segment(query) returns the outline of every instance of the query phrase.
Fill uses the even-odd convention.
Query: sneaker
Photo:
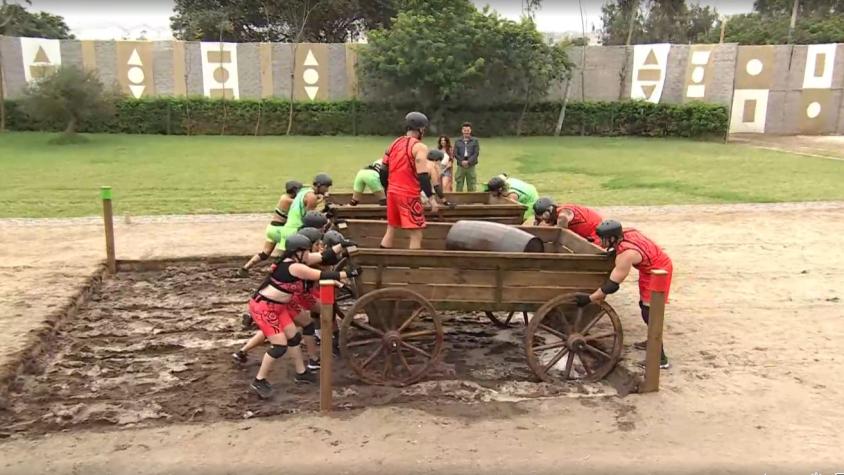
[[[306,366],[307,370],[312,371],[319,371],[321,366],[320,367],[320,362],[319,360],[309,359]]]
[[[636,342],[633,344],[633,348],[637,350],[646,350],[647,348],[647,340],[643,340],[643,341]]]
[[[260,380],[256,378],[249,387],[254,390],[261,399],[266,399],[270,397],[272,393],[272,388],[266,379]]]
[[[305,372],[300,374],[296,374],[294,378],[294,382],[298,384],[311,384],[317,382],[317,378],[315,374],[306,368]]]
[[[660,361],[660,369],[668,369],[672,366],[671,365],[667,357],[662,357]],[[642,368],[646,368],[646,361],[639,361],[638,366]]]
[[[232,357],[236,364],[243,364],[247,362],[248,358],[247,354],[244,351],[240,350],[232,354]]]

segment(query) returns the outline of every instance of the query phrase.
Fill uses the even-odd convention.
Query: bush
[[[286,133],[289,103],[282,100],[254,100],[224,101],[201,98],[162,98],[140,99],[123,99],[117,103],[115,113],[106,120],[85,120],[80,123],[79,132],[186,135],[281,135]],[[568,104],[562,131],[564,135],[618,136],[622,135],[700,137],[724,136],[728,127],[728,114],[725,106],[701,103],[675,104],[655,104],[638,101],[620,102],[572,102]],[[402,133],[403,116],[415,106],[408,104],[363,103],[353,100],[329,103],[297,103],[294,108],[294,124],[292,133],[298,135],[390,135]],[[455,135],[463,121],[471,121],[477,134],[484,136],[504,136],[515,135],[523,104],[500,104],[496,105],[450,106],[439,124],[434,124],[431,134],[442,131]],[[531,105],[523,123],[522,135],[553,135],[560,108],[560,102],[545,102]],[[8,126],[10,130],[61,131],[64,124],[54,120],[35,120],[22,113],[17,102],[7,101]]]

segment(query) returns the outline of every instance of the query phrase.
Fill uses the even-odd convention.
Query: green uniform
[[[304,216],[307,212],[304,200],[306,195],[314,190],[310,187],[302,188],[297,194],[292,203],[288,212],[288,217],[286,223],[278,229],[274,234],[279,240],[277,242],[277,249],[285,250],[285,239],[297,233],[302,225]],[[269,227],[267,231],[268,239],[270,235]]]
[[[380,167],[383,161],[379,159],[369,166],[359,171],[354,179],[353,192],[362,193],[367,189],[372,193],[383,191],[383,186],[381,185],[379,172],[375,170],[376,167]]]
[[[539,198],[538,192],[534,186],[523,181],[514,178],[502,176],[508,184],[508,192],[517,194],[517,201],[521,204],[527,206],[524,216],[525,221],[526,220],[534,216],[533,205]]]

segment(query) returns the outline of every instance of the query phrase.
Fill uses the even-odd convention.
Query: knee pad
[[[644,305],[644,303],[640,301],[639,305],[640,305],[642,319],[647,325],[649,322],[649,315],[650,307],[646,305]]]
[[[273,344],[267,351],[267,353],[270,357],[274,359],[278,359],[282,357],[287,351],[288,347],[287,345],[277,345]]]
[[[316,327],[315,329],[315,324],[312,322],[302,327],[302,335],[307,336],[313,336],[315,333]],[[298,337],[298,332],[297,335]]]
[[[258,255],[261,261],[266,260],[270,257],[270,255],[263,251],[258,254]]]
[[[286,346],[292,347],[296,347],[300,345],[302,338],[301,334],[297,332],[295,336],[291,338],[288,339],[288,345]]]

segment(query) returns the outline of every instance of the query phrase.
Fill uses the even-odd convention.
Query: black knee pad
[[[270,255],[263,251],[258,254],[258,255],[261,261],[266,260],[270,257]]]
[[[316,329],[315,324],[312,322],[302,327],[302,335],[307,336],[311,336],[315,335],[315,331]]]
[[[274,359],[278,359],[282,357],[287,351],[288,347],[287,345],[277,345],[273,344],[267,351],[267,353],[270,357]]]
[[[291,338],[288,339],[288,346],[291,347],[296,347],[300,345],[302,338],[301,334],[297,332],[295,336]]]
[[[639,304],[641,311],[641,315],[643,320],[647,325],[649,322],[649,315],[650,307],[646,305],[641,301],[640,300]]]

